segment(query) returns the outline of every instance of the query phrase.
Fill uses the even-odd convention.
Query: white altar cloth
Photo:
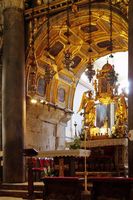
[[[37,157],[49,157],[47,158],[52,157],[65,157],[69,156],[67,157],[73,157],[71,156],[76,157],[89,157],[91,152],[90,150],[78,149],[73,149],[71,150],[50,150],[39,152]]]

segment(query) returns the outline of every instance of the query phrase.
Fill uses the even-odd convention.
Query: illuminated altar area
[[[75,130],[76,136],[73,143],[70,146],[70,148],[79,148],[77,147],[84,148],[85,146],[85,136],[86,138],[86,148],[91,150],[91,155],[87,162],[87,170],[90,174],[94,174],[115,175],[126,175],[127,171],[128,161],[127,150],[128,146],[127,131],[127,95],[124,88],[121,93],[118,92],[120,84],[118,84],[118,75],[115,71],[114,66],[107,61],[103,66],[101,70],[97,70],[95,75],[91,81],[92,85],[94,86],[94,90],[89,90],[86,92],[84,92],[82,97],[78,112],[83,117],[81,134],[80,132],[79,136]],[[104,116],[104,120],[102,121],[99,120],[99,112],[102,116],[102,108],[104,108],[107,116]],[[76,125],[75,128],[76,131]]]
[[[91,81],[94,87],[94,90],[89,90],[86,92],[84,92],[82,98],[78,112],[83,117],[82,130],[80,135],[81,139],[86,131],[87,137],[89,139],[95,139],[116,138],[120,138],[127,137],[127,115],[128,117],[127,110],[127,95],[125,90],[123,89],[121,93],[118,94],[118,89],[120,84],[118,82],[118,74],[114,71],[114,66],[108,63],[108,60],[107,63],[103,66],[101,70],[97,70],[95,77]],[[102,115],[102,107],[104,107],[106,114],[106,115],[103,120],[104,121],[99,121],[99,113],[100,111]],[[112,117],[110,113],[110,111],[113,107],[114,112]]]

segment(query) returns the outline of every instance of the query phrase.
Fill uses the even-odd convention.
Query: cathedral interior
[[[133,6],[133,0],[25,0],[0,0],[0,91],[0,135],[1,165],[1,181],[7,183],[21,183],[27,181],[27,156],[32,157],[36,156],[36,152],[43,157],[54,157],[57,151],[61,158],[67,149],[72,157],[73,151],[73,147],[85,160],[81,158],[76,162],[77,176],[81,177],[83,173],[85,182],[88,175],[110,177],[119,176],[131,178],[127,184],[128,188],[133,176],[133,106],[133,72],[132,68],[133,64],[132,58],[133,54],[133,24],[132,20]],[[92,83],[95,91],[95,101],[90,90],[82,99],[82,104],[79,109],[84,119],[82,138],[76,137],[73,144],[70,144],[71,149],[68,150],[65,137],[67,124],[72,117],[75,92],[81,76],[84,71],[88,78],[88,83]],[[114,70],[113,66],[107,62],[100,71],[96,71],[93,67],[93,63],[98,59],[107,55],[112,59],[114,52],[128,52],[128,81],[130,82],[129,93],[118,95],[117,75]],[[121,105],[116,107],[110,106],[109,111],[109,117],[110,121],[106,118],[103,125],[107,132],[95,132],[98,130],[95,123],[96,114],[94,109],[97,101],[106,105],[116,102]],[[115,117],[113,131],[109,134],[109,129],[112,123],[113,113],[115,108]],[[92,200],[105,200],[111,198],[97,197],[92,195]],[[73,175],[67,171],[65,175],[59,168],[58,176]],[[120,194],[123,195],[123,200],[132,199],[132,194],[128,197],[124,194]],[[110,200],[120,200],[120,197],[115,197]],[[85,183],[85,191],[87,190],[86,182]],[[73,146],[78,143],[78,147]],[[83,155],[84,151],[88,152]]]

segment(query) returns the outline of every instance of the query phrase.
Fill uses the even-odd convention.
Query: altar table
[[[110,175],[108,173],[118,176],[125,176],[127,175],[128,161],[128,138],[105,138],[107,139],[88,140],[86,143],[86,147],[91,150],[91,155],[89,158],[88,168],[87,168],[90,173],[93,172],[97,172],[103,174],[101,173],[107,172],[107,176],[108,175]],[[82,142],[81,146],[84,147],[84,142]]]
[[[91,152],[90,150],[78,149],[73,149],[71,150],[51,150],[43,152],[39,152],[38,157],[51,158],[55,159],[54,160],[54,167],[57,172],[58,170],[58,175],[61,176],[75,176],[75,167],[76,159],[80,157],[89,157]]]

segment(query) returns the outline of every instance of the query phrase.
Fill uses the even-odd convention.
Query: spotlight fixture
[[[37,104],[37,99],[33,98],[30,100],[32,104]]]

